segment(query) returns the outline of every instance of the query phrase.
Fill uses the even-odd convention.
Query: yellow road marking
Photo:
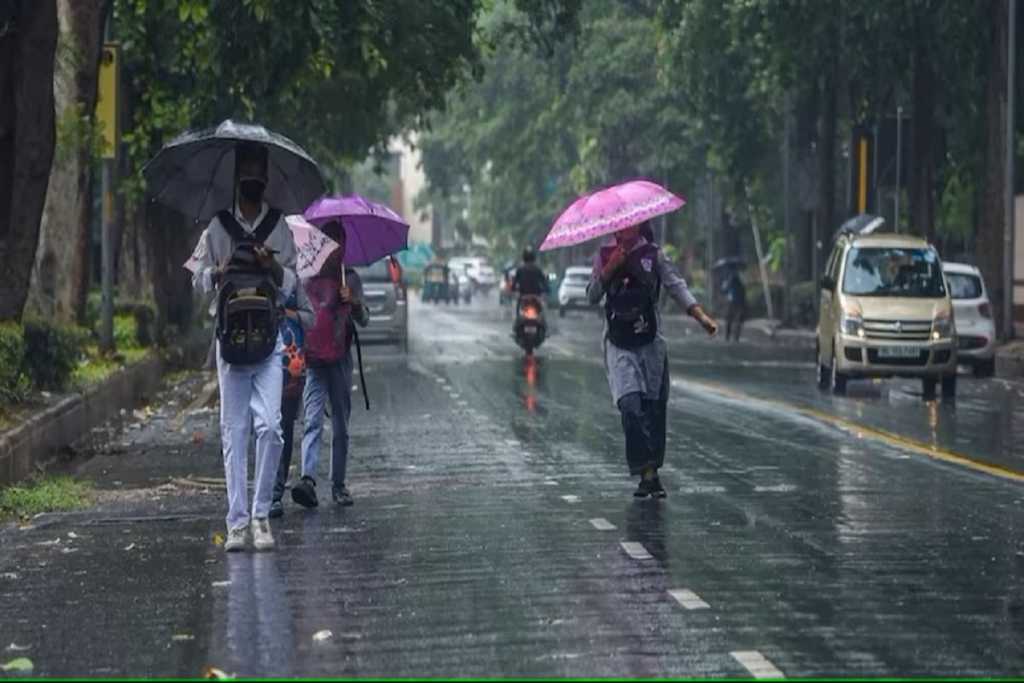
[[[692,384],[730,399],[758,403],[795,412],[806,417],[830,424],[844,430],[864,434],[893,446],[906,449],[940,461],[964,467],[993,476],[1024,483],[1024,473],[1004,466],[990,463],[877,428],[867,426],[812,408],[804,407],[778,400],[754,397],[718,384],[700,380],[680,380],[684,384]]]

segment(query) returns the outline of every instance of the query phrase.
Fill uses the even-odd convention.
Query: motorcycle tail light
[[[991,319],[992,316],[990,304],[988,303],[983,303],[978,306],[979,313],[983,318],[987,319]]]
[[[538,318],[538,312],[536,308],[532,307],[526,307],[523,311],[524,317],[528,319],[535,320]]]

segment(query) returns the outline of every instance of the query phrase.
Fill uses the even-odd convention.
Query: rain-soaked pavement
[[[365,360],[373,411],[354,410],[350,486],[357,503],[344,511],[325,501],[312,513],[290,506],[274,527],[279,550],[226,556],[219,546],[224,508],[215,412],[184,408],[206,378],[186,378],[124,428],[109,435],[78,472],[100,488],[99,505],[82,513],[46,515],[0,532],[0,661],[27,655],[40,675],[200,674],[210,666],[238,675],[700,675],[1021,675],[1024,668],[1024,386],[963,376],[957,403],[922,402],[919,385],[907,382],[856,383],[844,399],[818,393],[807,350],[749,341],[737,346],[702,339],[690,325],[670,320],[673,382],[665,501],[634,501],[625,471],[620,428],[601,369],[598,316],[582,313],[559,320],[536,365],[526,364],[508,337],[510,322],[491,297],[467,307],[413,307],[411,354],[375,347]]]

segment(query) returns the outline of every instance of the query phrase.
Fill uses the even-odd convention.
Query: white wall
[[[408,141],[401,137],[394,137],[389,144],[389,151],[399,155],[399,186],[394,207],[410,225],[409,243],[431,243],[433,234],[433,223],[430,210],[418,211],[414,208],[415,199],[426,183],[426,178],[421,167],[421,156],[418,149],[412,148],[418,137],[416,133],[410,133]]]

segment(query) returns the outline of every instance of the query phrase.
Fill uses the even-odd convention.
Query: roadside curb
[[[12,484],[24,479],[53,460],[61,450],[69,446],[93,429],[119,414],[121,409],[131,407],[160,388],[165,368],[165,361],[158,352],[151,351],[145,358],[136,363],[118,370],[100,384],[90,387],[81,393],[68,396],[57,404],[29,418],[19,426],[0,434],[0,486]]]

